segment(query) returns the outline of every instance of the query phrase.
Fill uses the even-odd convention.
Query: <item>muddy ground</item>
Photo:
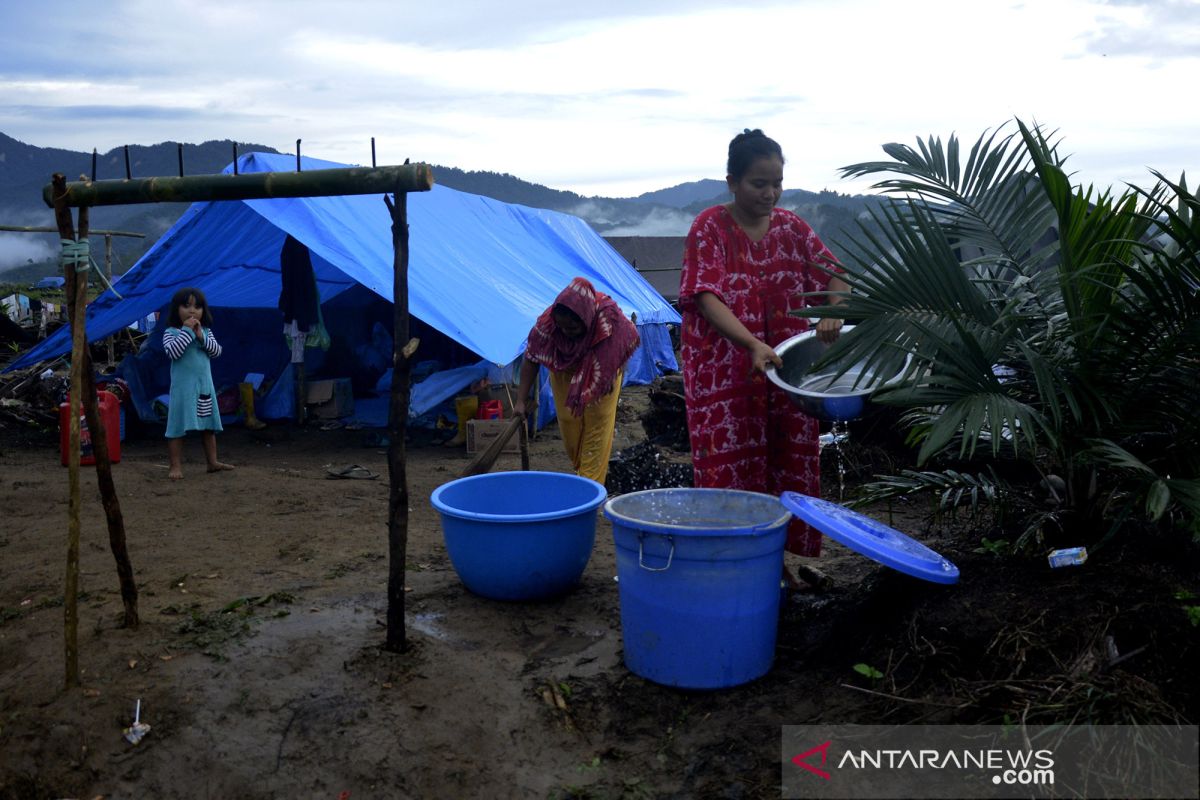
[[[464,451],[413,440],[407,451],[411,498],[406,605],[407,653],[384,652],[387,456],[370,431],[293,429],[281,422],[257,434],[232,426],[219,439],[221,457],[237,465],[236,472],[205,474],[197,441],[188,441],[184,481],[168,482],[165,447],[158,438],[130,437],[114,471],[139,590],[141,626],[120,628],[122,605],[93,470],[85,470],[79,645],[82,688],[64,691],[63,589],[67,522],[67,470],[60,466],[56,432],[7,432],[0,449],[0,798],[650,798],[770,798],[780,793],[780,726],[787,724],[1089,720],[1099,722],[1197,721],[1196,630],[1186,611],[1200,591],[1195,550],[1171,539],[1144,539],[1107,546],[1080,568],[1050,570],[1042,557],[1005,557],[981,545],[981,528],[927,521],[924,507],[879,509],[872,513],[935,547],[961,567],[962,582],[950,587],[920,583],[830,543],[819,559],[803,559],[832,577],[832,589],[794,594],[782,609],[775,666],[765,677],[744,686],[709,692],[681,691],[646,682],[624,668],[611,527],[600,517],[594,552],[578,589],[545,603],[500,603],[465,591],[448,559],[429,494],[468,463]],[[631,389],[624,399],[617,449],[641,442],[645,389]],[[534,469],[567,470],[560,442],[551,430],[531,444]],[[379,474],[378,480],[329,480],[327,469],[358,463]],[[135,747],[122,738],[138,700],[150,733]],[[866,449],[853,461],[850,482],[873,465]],[[497,469],[518,469],[517,456],[503,456]],[[837,481],[827,480],[826,495],[836,499]]]

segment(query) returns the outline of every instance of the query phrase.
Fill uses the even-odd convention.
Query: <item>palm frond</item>
[[[873,211],[860,231],[839,244],[850,292],[843,305],[813,314],[854,318],[857,325],[828,352],[830,362],[888,364],[889,374],[907,364],[902,381],[875,392],[874,399],[899,408],[921,465],[943,454],[976,463],[1018,460],[1031,468],[1063,470],[1069,487],[1064,507],[1040,511],[1023,538],[1040,534],[1046,526],[1084,524],[1102,532],[1106,524],[1140,514],[1159,521],[1200,509],[1200,416],[1192,411],[1200,374],[1200,197],[1189,191],[1183,176],[1175,184],[1158,174],[1155,188],[1113,192],[1073,186],[1054,134],[1016,119],[1016,132],[986,131],[966,154],[956,137],[918,139],[914,147],[891,143],[883,148],[892,161],[865,162],[842,168],[845,176],[883,175],[873,186],[893,197]]]
[[[1030,261],[1031,253],[1039,263],[1052,257],[1057,244],[1050,239],[1040,243],[1053,221],[1053,210],[1038,195],[1028,179],[1029,161],[1016,132],[1000,137],[1002,127],[980,138],[971,149],[965,168],[960,168],[958,139],[952,135],[944,149],[940,139],[918,140],[918,150],[896,143],[884,145],[883,150],[895,160],[888,162],[866,162],[841,168],[842,177],[859,177],[872,174],[891,173],[902,177],[881,180],[871,186],[886,193],[920,199],[937,211],[947,236],[957,247],[989,253],[1011,268]]]
[[[991,470],[979,473],[966,473],[953,470],[937,471],[904,470],[898,475],[881,475],[863,487],[862,493],[847,505],[857,508],[880,502],[925,495],[937,496],[940,510],[951,511],[966,505],[972,513],[977,513],[984,504],[996,503],[1009,491],[1009,487]]]

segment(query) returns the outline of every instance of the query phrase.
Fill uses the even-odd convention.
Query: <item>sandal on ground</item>
[[[353,464],[340,467],[331,467],[327,469],[327,477],[333,479],[350,479],[373,480],[377,478],[378,474],[365,467]]]

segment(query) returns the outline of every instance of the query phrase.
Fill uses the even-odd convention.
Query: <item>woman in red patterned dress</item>
[[[681,354],[696,487],[740,489],[777,495],[789,490],[819,497],[819,421],[804,414],[763,374],[769,364],[783,366],[773,347],[810,328],[807,317],[790,313],[820,301],[801,296],[807,292],[848,292],[848,284],[827,270],[837,270],[832,255],[806,222],[788,210],[775,208],[782,191],[783,156],[780,146],[758,130],[746,130],[729,144],[727,181],[733,201],[705,210],[694,220],[686,242],[679,301],[682,314]],[[819,555],[821,534],[795,519],[788,530],[787,550],[802,556]],[[834,341],[840,334],[842,319],[822,319],[816,333],[824,341]],[[830,294],[829,303],[842,303],[842,295]]]

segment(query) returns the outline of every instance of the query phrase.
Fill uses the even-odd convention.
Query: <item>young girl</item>
[[[201,289],[188,287],[178,290],[172,299],[163,338],[164,349],[171,361],[170,396],[166,434],[170,463],[168,477],[174,481],[182,478],[182,439],[188,431],[200,430],[208,472],[232,470],[233,466],[217,460],[215,433],[222,430],[211,373],[210,359],[219,356],[222,351],[210,329],[212,317]]]

